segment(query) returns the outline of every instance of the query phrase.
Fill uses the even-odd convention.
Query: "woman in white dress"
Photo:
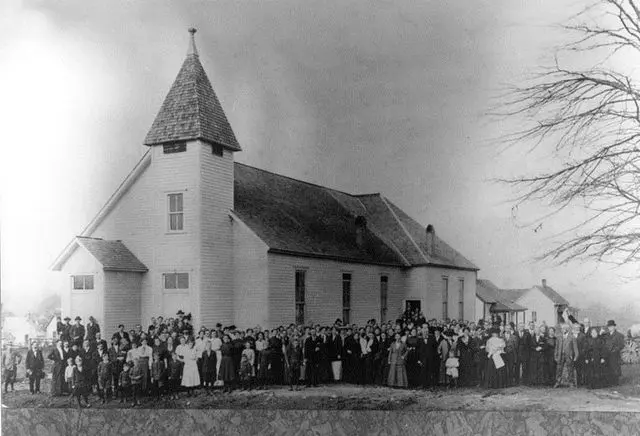
[[[182,360],[184,364],[182,380],[181,385],[187,388],[188,396],[190,396],[194,387],[198,387],[200,384],[200,379],[197,364],[197,353],[192,339],[190,338],[187,343],[187,345],[183,350],[184,354]]]

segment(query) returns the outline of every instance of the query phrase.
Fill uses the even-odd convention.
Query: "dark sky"
[[[43,291],[57,279],[46,273],[47,267],[73,236],[80,232],[144,152],[142,141],[185,57],[188,41],[187,27],[196,27],[199,55],[244,151],[236,154],[237,161],[353,193],[380,192],[423,224],[432,223],[441,236],[481,268],[480,275],[506,287],[528,287],[544,279],[575,303],[602,300],[601,290],[610,287],[629,299],[638,283],[620,279],[626,272],[586,263],[563,268],[533,262],[533,257],[551,245],[549,240],[567,219],[547,220],[541,232],[520,226],[541,209],[521,209],[514,218],[508,199],[515,193],[490,181],[494,177],[539,170],[550,162],[541,154],[525,155],[519,148],[505,152],[493,139],[515,119],[495,125],[484,115],[502,85],[514,82],[549,58],[550,49],[564,36],[549,28],[565,19],[581,1],[479,0],[471,2],[413,1],[166,1],[104,2],[81,0],[60,2],[9,0],[0,29],[0,89],[9,97],[0,116],[8,121],[9,157],[3,160],[2,201],[3,289],[13,295]]]

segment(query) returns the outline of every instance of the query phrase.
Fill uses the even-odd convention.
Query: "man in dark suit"
[[[586,337],[583,328],[580,324],[573,324],[572,331],[573,335],[576,339],[578,350],[579,356],[585,356],[586,341]],[[586,371],[585,363],[583,359],[578,359],[575,364],[577,386],[582,386],[586,383],[585,380],[585,369]]]
[[[121,341],[124,337],[129,343],[130,341],[130,336],[128,332],[126,332],[123,324],[119,324],[118,327],[118,331],[113,334],[112,339],[113,337],[117,338],[119,344],[121,344]]]
[[[529,363],[530,351],[532,343],[532,338],[530,332],[524,328],[524,324],[522,323],[518,325],[518,341],[517,360],[518,358],[517,366],[518,370],[516,372],[516,383],[520,383],[521,380],[524,385],[529,384]]]
[[[71,342],[71,338],[70,331],[72,326],[70,325],[71,318],[67,316],[67,317],[64,318],[64,323],[60,326],[59,333],[59,337],[62,341],[63,342]]]
[[[625,345],[625,339],[623,334],[617,331],[615,320],[609,320],[607,323],[607,332],[602,335],[603,339],[606,358],[606,381],[608,385],[618,385],[621,374],[621,352]]]
[[[343,357],[343,344],[341,336],[340,336],[336,327],[333,327],[331,334],[328,339],[327,350],[327,356],[329,361],[331,365],[332,371],[333,381],[338,381],[341,379],[342,367],[341,361]]]
[[[70,330],[71,342],[79,347],[82,347],[83,342],[85,335],[85,327],[81,323],[81,316],[76,316],[75,320],[75,324],[71,326]]]
[[[439,367],[438,350],[438,344],[434,335],[430,335],[425,331],[425,335],[418,345],[418,364],[420,368],[420,378],[423,388],[425,389],[433,387],[437,384],[436,375],[436,368]]]
[[[44,378],[44,358],[42,352],[38,346],[37,342],[33,342],[30,349],[27,354],[26,359],[26,364],[25,364],[29,381],[30,394],[40,393],[40,383],[42,378]]]
[[[317,336],[315,329],[311,329],[310,336],[306,338],[304,346],[304,359],[306,366],[306,371],[307,387],[313,386],[318,387],[319,358],[320,348],[320,340]]]
[[[576,339],[571,333],[569,324],[562,324],[562,334],[557,338],[554,359],[557,365],[556,370],[557,377],[554,388],[567,384],[572,387],[575,387],[574,366],[579,356],[579,351]]]

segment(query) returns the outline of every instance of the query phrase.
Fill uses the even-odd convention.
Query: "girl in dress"
[[[459,359],[455,355],[455,350],[451,349],[449,353],[449,356],[445,363],[446,369],[446,374],[449,380],[449,387],[457,387],[457,382],[459,374],[458,370],[459,366]]]
[[[246,358],[249,366],[250,366],[247,370],[249,374],[249,391],[252,385],[255,375],[255,351],[251,347],[251,342],[246,340],[244,349],[242,352],[241,356]]]
[[[202,359],[202,363],[203,385],[209,394],[210,394],[214,384],[217,378],[217,356],[215,351],[213,351],[211,342],[207,341],[205,344],[205,349],[202,354],[201,359]]]
[[[228,392],[231,393],[233,384],[236,378],[236,371],[233,360],[233,346],[229,335],[224,335],[223,339],[223,343],[220,350],[222,356],[219,373],[219,378],[224,382],[224,393]]]
[[[185,387],[187,388],[188,396],[192,395],[193,388],[200,385],[200,379],[197,364],[197,353],[195,348],[193,339],[189,338],[186,348],[183,349],[183,356],[182,360],[184,364],[181,386]]]
[[[391,387],[397,387],[406,388],[408,385],[407,374],[405,364],[405,360],[407,353],[406,343],[402,342],[400,332],[395,332],[395,342],[390,346],[388,361],[389,366],[388,385]]]

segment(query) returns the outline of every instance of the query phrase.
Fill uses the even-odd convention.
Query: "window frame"
[[[213,156],[224,157],[224,147],[221,145],[212,143],[211,146]]]
[[[447,276],[442,276],[442,282],[444,285],[442,291],[442,319],[444,320],[448,318],[448,312],[449,288],[448,290],[449,284],[449,277]]]
[[[306,278],[307,270],[296,268],[294,274],[294,297],[295,319],[297,325],[304,324],[306,316]],[[302,279],[300,284],[298,278],[301,277]],[[298,298],[301,296],[303,298]]]
[[[190,275],[188,272],[182,272],[174,271],[172,272],[166,272],[162,273],[162,287],[163,291],[168,292],[187,292],[190,290],[190,286],[191,282]],[[175,276],[174,281],[175,279],[175,287],[167,287],[167,280],[168,276]],[[187,282],[187,287],[179,287],[180,276],[186,276]]]
[[[342,318],[343,324],[350,324],[351,300],[353,274],[345,271],[342,275]]]
[[[187,151],[187,145],[185,141],[176,141],[178,142],[174,142],[163,144],[163,154],[171,154],[182,153]]]
[[[459,299],[458,304],[458,319],[462,321],[463,319],[464,321],[464,283],[465,283],[464,279],[460,278],[458,280],[459,289],[458,290],[458,295]]]
[[[531,311],[531,322],[536,323],[537,323],[537,311]]]
[[[389,276],[385,274],[380,276],[380,321],[381,323],[386,321],[386,316],[388,312],[388,294],[389,280]]]
[[[92,291],[95,290],[95,274],[74,274],[70,276],[71,280],[71,290],[74,292]],[[76,288],[76,278],[82,278],[82,288]],[[91,287],[87,287],[87,279],[90,278],[91,283]]]
[[[184,192],[171,192],[166,194],[167,208],[167,233],[185,233],[185,219],[184,215],[185,207],[185,199]],[[172,211],[172,199],[175,195],[176,198],[180,198],[180,210]],[[172,229],[172,217],[175,216],[180,217],[179,221],[181,225],[179,229]],[[176,207],[178,206],[176,203]]]

